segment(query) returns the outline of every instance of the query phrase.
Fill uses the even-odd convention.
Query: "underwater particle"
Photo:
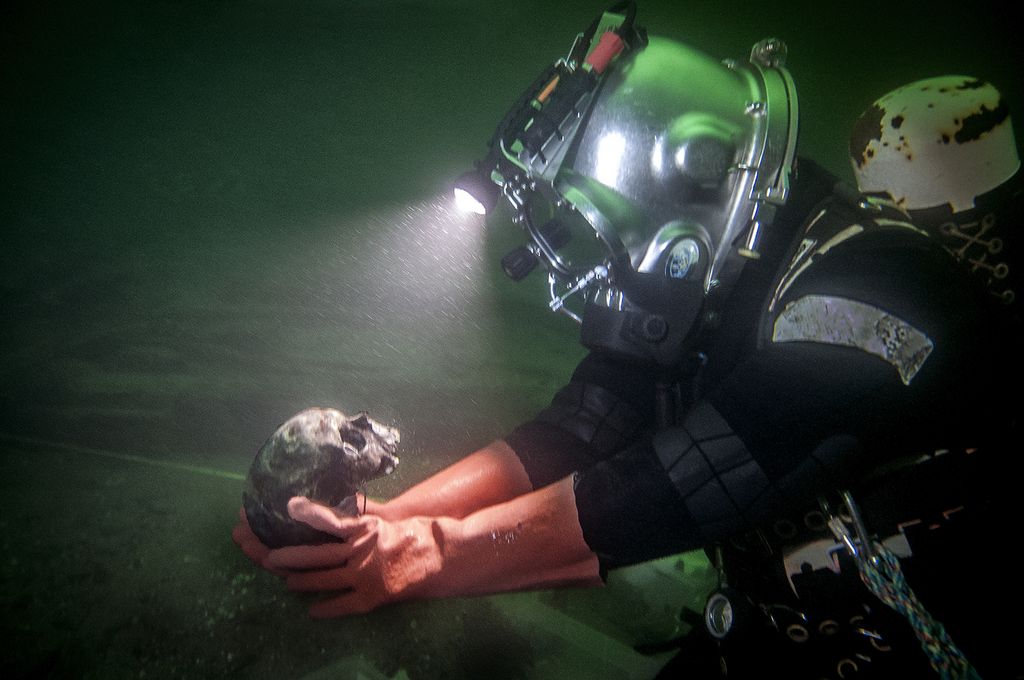
[[[355,492],[368,481],[391,473],[400,461],[395,454],[400,438],[398,430],[375,421],[362,411],[351,418],[338,410],[327,408],[311,408],[298,413],[280,426],[260,448],[250,468],[243,493],[243,504],[249,524],[258,538],[269,547],[314,543],[335,542],[339,539],[292,520],[287,511],[287,503],[293,496],[304,496],[349,515],[358,515]]]

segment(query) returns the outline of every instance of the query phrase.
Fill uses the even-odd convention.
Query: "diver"
[[[932,93],[921,111],[964,107],[944,128],[951,142],[927,140],[927,125],[883,97],[877,130],[863,121],[851,146],[863,194],[797,153],[798,101],[783,42],[770,38],[755,44],[748,59],[719,61],[677,42],[648,35],[635,21],[636,4],[624,1],[593,21],[564,56],[539,75],[501,122],[484,157],[463,184],[486,209],[503,199],[530,241],[502,263],[515,279],[542,265],[549,279],[550,308],[580,320],[581,342],[590,350],[570,381],[534,419],[387,502],[366,501],[363,515],[349,518],[300,496],[289,501],[290,516],[345,542],[266,549],[241,520],[233,536],[251,559],[285,577],[290,590],[325,593],[309,613],[326,618],[366,612],[394,601],[568,586],[599,586],[610,569],[695,549],[706,549],[721,573],[721,587],[709,598],[703,643],[683,646],[676,668],[702,662],[685,654],[711,653],[714,672],[736,677],[775,666],[793,677],[927,676],[929,667],[952,677],[989,671],[972,646],[941,645],[933,654],[925,638],[957,641],[956,630],[913,626],[944,614],[892,565],[970,562],[988,574],[999,556],[945,552],[937,538],[1004,518],[994,486],[1007,481],[1018,413],[1004,391],[1019,384],[1021,331],[1016,305],[996,262],[957,248],[964,238],[977,247],[987,238],[977,225],[994,221],[1007,239],[1019,212],[1020,166],[1008,117],[985,103],[986,120],[959,141],[976,101]],[[944,162],[951,193],[929,193],[933,179],[912,180],[920,165]],[[909,617],[864,588],[873,571],[896,604],[926,602]],[[1015,609],[1001,591],[976,597],[985,612]],[[978,148],[986,173],[956,159]],[[980,97],[995,90],[979,82],[963,89]]]

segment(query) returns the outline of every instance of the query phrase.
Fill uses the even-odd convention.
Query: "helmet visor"
[[[530,235],[552,270],[563,275],[575,276],[583,274],[607,262],[616,255],[613,247],[579,210],[556,194],[534,191],[527,207],[527,227]]]

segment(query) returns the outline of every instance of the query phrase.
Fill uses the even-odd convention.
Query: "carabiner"
[[[853,532],[847,524],[838,514],[832,513],[827,502],[823,499],[819,499],[823,511],[828,520],[828,525],[836,539],[844,544],[851,555],[856,561],[864,560],[872,563],[876,560],[877,556],[873,541],[862,518],[860,511],[850,492],[845,490],[840,493],[852,526]]]

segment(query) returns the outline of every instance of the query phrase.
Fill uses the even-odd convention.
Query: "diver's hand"
[[[244,508],[239,508],[239,521],[232,530],[232,539],[240,547],[244,554],[257,565],[279,576],[286,576],[287,572],[267,565],[266,559],[271,549],[262,543],[252,530],[247,518]],[[387,518],[388,512],[388,507],[386,503],[378,502],[366,498],[363,494],[358,493],[357,504],[364,514],[378,514]]]
[[[343,538],[345,543],[286,547],[270,551],[263,562],[270,568],[287,572],[287,587],[296,591],[332,593],[309,609],[313,617],[332,617],[366,612],[388,603],[408,599],[473,595],[558,586],[590,586],[602,584],[598,560],[585,541],[579,523],[571,476],[549,486],[482,509],[464,518],[419,516],[393,521],[369,514],[358,517],[339,516],[335,511],[303,497],[292,498],[287,507],[292,518],[319,530]]]
[[[358,517],[340,516],[333,510],[303,497],[294,497],[287,506],[291,517],[321,531],[343,538],[345,542],[316,545],[291,546],[269,551],[265,556],[264,565],[287,574],[287,588],[296,591],[313,592],[330,591],[332,596],[311,606],[310,615],[318,619],[367,612],[390,602],[433,595],[430,585],[433,576],[441,571],[444,562],[440,537],[444,532],[438,524],[453,521],[440,518],[418,517],[395,521],[389,521],[368,513]]]
[[[383,519],[393,521],[406,517],[387,501],[376,501],[366,496],[360,492],[357,492],[357,505],[360,515],[373,515]]]
[[[382,503],[366,502],[365,512],[393,521],[419,516],[463,518],[481,509],[499,504],[532,491],[532,485],[528,475],[518,456],[506,442],[498,439],[420,482],[389,501]]]
[[[499,440],[489,444],[457,462],[443,469],[388,501],[377,501],[367,498],[361,491],[356,494],[355,505],[360,514],[373,515],[392,522],[420,516],[463,518],[481,509],[502,503],[532,490],[531,482],[519,458],[506,442]]]
[[[279,576],[284,576],[285,572],[271,567],[266,564],[266,559],[270,551],[268,547],[264,545],[251,529],[244,508],[239,509],[239,521],[232,531],[232,539],[255,564]]]

